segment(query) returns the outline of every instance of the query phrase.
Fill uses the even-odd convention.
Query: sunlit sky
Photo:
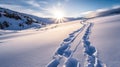
[[[120,6],[120,0],[0,0],[0,7],[2,7],[10,9],[24,13],[35,15],[41,17],[51,17],[53,16],[51,12],[55,9],[62,10],[64,13],[66,17],[78,17],[85,13],[86,12],[97,10],[102,9],[108,9],[112,7],[115,7]]]

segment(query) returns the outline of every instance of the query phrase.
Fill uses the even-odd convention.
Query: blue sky
[[[120,6],[120,0],[0,0],[0,7],[2,7],[10,9],[24,13],[30,14],[42,17],[49,17],[54,16],[51,13],[51,12],[55,7],[55,9],[59,9],[63,11],[64,11],[66,17],[76,17],[81,16],[81,15],[91,11],[99,10],[102,9],[100,10],[104,9],[102,10],[107,9],[109,9],[113,7]]]

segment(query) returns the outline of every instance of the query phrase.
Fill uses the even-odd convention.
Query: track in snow
[[[49,63],[48,63],[47,67],[59,67],[63,66],[68,67],[80,67],[80,63],[74,58],[72,58],[72,56],[76,50],[78,45],[82,42],[80,41],[76,46],[76,48],[72,49],[71,48],[71,42],[72,44],[77,37],[83,30],[86,26],[87,25],[82,25],[84,26],[79,29],[71,33],[70,33],[68,38],[64,39],[60,46],[56,51],[53,57],[53,60]]]
[[[76,50],[78,46],[82,43],[83,43],[84,49],[84,54],[86,58],[84,67],[106,67],[106,65],[99,60],[97,54],[97,49],[93,46],[92,45],[89,40],[89,36],[91,32],[91,29],[93,25],[93,23],[87,23],[89,24],[84,24],[83,27],[69,34],[69,37],[63,40],[63,41],[60,45],[60,46],[56,51],[54,55],[52,60],[48,63],[47,67],[62,67],[60,66],[65,67],[81,67],[80,63],[74,58],[72,56]],[[79,42],[74,49],[71,49],[71,45],[72,47],[71,43],[75,42],[74,41],[78,36],[84,29],[86,29],[85,33],[82,37],[82,38]]]
[[[85,67],[106,67],[106,65],[99,60],[97,54],[97,49],[93,46],[92,45],[90,41],[89,40],[89,36],[91,32],[91,29],[93,25],[93,23],[90,23],[87,29],[86,30],[86,31],[82,39],[83,39],[84,51],[85,57],[86,55],[86,61],[88,62],[85,62]]]

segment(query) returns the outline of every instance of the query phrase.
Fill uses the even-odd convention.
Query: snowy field
[[[98,18],[90,20],[89,21],[89,22],[93,22],[94,24],[93,29],[92,27],[92,32],[90,38],[90,40],[94,46],[98,49],[99,53],[99,57],[102,61],[103,62],[108,66],[106,67],[120,67],[120,15],[114,15],[116,16],[111,16]]]
[[[84,25],[80,24],[79,20],[77,21],[73,21],[73,22],[58,24],[55,29],[54,27],[49,29],[49,27],[44,29],[34,30],[18,31],[20,32],[10,34],[6,33],[5,35],[1,35],[0,38],[0,67],[39,67],[37,66],[43,67],[47,65],[52,59],[53,54],[54,56],[55,51],[60,45],[63,40],[69,36],[69,34],[76,30],[81,28]]]
[[[101,17],[88,20],[85,24],[80,23],[80,20],[73,21],[68,23],[55,24],[48,26],[44,28],[38,29],[29,29],[21,31],[11,31],[5,30],[7,31],[0,30],[1,34],[0,35],[0,67],[119,67],[120,65],[120,58],[119,60],[120,54],[120,35],[119,37],[120,33],[120,18],[119,20],[120,15],[117,15],[113,16]]]

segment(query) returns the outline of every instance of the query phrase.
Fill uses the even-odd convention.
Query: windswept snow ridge
[[[60,66],[69,67],[80,67],[80,63],[74,58],[72,58],[72,56],[76,50],[78,48],[71,49],[71,44],[82,31],[86,26],[87,25],[82,25],[84,26],[79,29],[75,31],[70,34],[69,33],[69,37],[63,40],[62,44],[60,46],[55,53],[54,57],[53,55],[53,60],[49,63],[48,63],[47,67],[62,67]],[[76,44],[76,48],[81,42],[81,40],[77,46]]]
[[[85,67],[106,67],[106,65],[101,62],[98,58],[97,53],[97,49],[93,46],[92,45],[90,41],[89,40],[89,36],[91,32],[91,29],[93,25],[93,23],[90,23],[87,29],[86,30],[86,31],[83,37],[83,39],[84,51],[86,58],[87,62],[85,63]]]

